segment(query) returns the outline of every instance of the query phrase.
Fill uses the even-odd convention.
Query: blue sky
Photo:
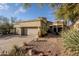
[[[7,4],[0,4],[0,16],[5,16],[10,18],[11,17],[16,17],[17,19],[26,20],[30,20],[35,19],[39,17],[45,17],[50,21],[54,21],[55,20],[55,16],[53,12],[54,12],[54,9],[49,8],[47,4],[45,4],[43,8],[39,8],[36,4],[32,4],[32,6],[31,7],[27,9],[23,9],[23,8],[22,4],[18,3],[11,3],[13,4],[9,3]]]

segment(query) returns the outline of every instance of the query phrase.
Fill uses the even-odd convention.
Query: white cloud
[[[15,14],[21,13],[25,13],[27,11],[22,7],[21,7],[15,11]]]
[[[8,10],[9,8],[9,7],[6,3],[2,3],[1,5],[0,3],[0,10]]]

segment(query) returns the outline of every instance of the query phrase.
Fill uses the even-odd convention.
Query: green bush
[[[63,44],[65,49],[64,54],[69,55],[79,55],[79,31],[74,29],[69,29],[71,30],[67,30],[62,32]]]

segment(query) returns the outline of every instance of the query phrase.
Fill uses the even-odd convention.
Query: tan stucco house
[[[48,29],[47,20],[46,18],[42,17],[38,18],[36,20],[24,21],[16,22],[16,25],[15,23],[14,27],[16,30],[16,34],[22,35],[26,35],[37,36],[41,36],[46,34]]]
[[[43,17],[40,17],[34,20],[24,21],[20,21],[15,23],[14,28],[16,29],[15,33],[16,31],[16,34],[23,35],[34,36],[38,37],[43,36],[46,34],[47,34],[48,31],[53,32],[57,32],[61,31],[64,25],[64,22],[60,21],[57,21],[53,22],[47,21],[47,19]]]

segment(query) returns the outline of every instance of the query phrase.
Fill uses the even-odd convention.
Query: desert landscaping
[[[39,4],[31,3],[33,4],[21,3],[16,3],[18,4],[13,3],[9,4],[10,3],[6,4],[0,4],[0,56],[79,56],[79,4],[77,3],[54,3],[46,4],[48,3],[43,4]],[[39,7],[41,6],[42,8]]]
[[[60,51],[59,48],[57,44],[58,44],[59,37],[57,38],[57,37],[54,37],[53,36],[49,34],[50,35],[42,38],[38,38],[39,39],[39,41],[37,41],[37,43],[33,43],[35,41],[36,42],[36,40],[37,38],[35,38],[31,36],[16,36],[15,34],[14,36],[7,36],[7,37],[2,37],[2,38],[0,38],[0,54],[3,53],[4,50],[4,54],[8,54],[10,52],[16,44],[16,46],[21,47],[23,46],[24,43],[27,43],[28,45],[36,45],[39,46],[39,48],[34,48],[35,49],[38,50],[39,53],[40,51],[45,52],[45,50],[47,51],[51,51],[51,54],[50,55],[59,55],[60,54]],[[15,39],[17,39],[15,40]],[[44,50],[44,49],[46,49]],[[50,46],[51,45],[51,46]],[[48,50],[47,50],[48,49]],[[52,49],[52,50],[51,50]]]

